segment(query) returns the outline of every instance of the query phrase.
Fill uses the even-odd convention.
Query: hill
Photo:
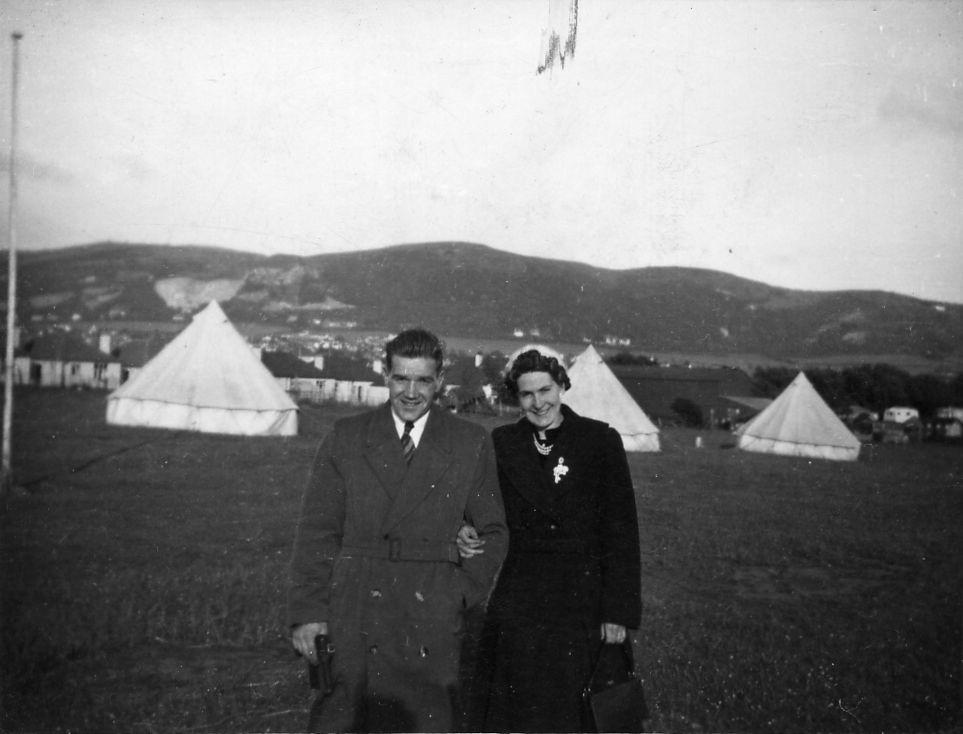
[[[170,321],[216,298],[235,322],[274,324],[300,328],[349,325],[357,328],[393,330],[421,322],[443,333],[482,338],[509,338],[516,329],[545,340],[604,342],[607,336],[644,351],[730,354],[754,353],[783,358],[864,354],[912,355],[935,360],[963,355],[963,306],[930,302],[882,291],[813,292],[779,288],[716,271],[677,267],[652,267],[621,271],[563,261],[521,256],[477,244],[453,242],[403,245],[363,251],[312,256],[265,256],[220,248],[103,243],[20,254],[19,307],[22,323],[71,320]]]

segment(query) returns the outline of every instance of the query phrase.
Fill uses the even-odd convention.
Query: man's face
[[[402,421],[415,421],[427,412],[443,383],[443,375],[438,369],[434,359],[420,357],[410,358],[394,355],[385,373],[386,384],[389,389],[389,396],[393,411]]]

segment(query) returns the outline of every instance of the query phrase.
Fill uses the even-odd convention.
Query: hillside
[[[18,293],[21,324],[71,320],[164,321],[192,312],[214,297],[234,321],[307,328],[334,324],[390,330],[421,323],[448,334],[486,338],[508,338],[516,329],[548,339],[575,342],[615,337],[631,341],[631,349],[729,354],[750,352],[780,357],[859,354],[897,354],[942,359],[963,354],[963,306],[929,302],[881,291],[812,292],[778,288],[715,271],[674,267],[657,267],[620,271],[569,262],[521,256],[470,243],[410,244],[372,250],[307,257],[262,255],[208,247],[101,243],[55,250],[21,252]]]

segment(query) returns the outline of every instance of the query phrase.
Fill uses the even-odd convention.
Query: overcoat
[[[491,684],[484,729],[488,731],[584,731],[589,726],[580,698],[599,651],[601,623],[605,622],[638,628],[641,614],[640,550],[634,488],[620,435],[605,423],[581,417],[563,405],[563,418],[550,456],[542,458],[534,447],[532,426],[525,418],[515,424],[498,428],[493,432],[500,486],[510,533],[509,551],[488,606],[483,644]]]
[[[492,441],[485,430],[433,406],[410,464],[406,464],[390,412],[390,403],[375,410],[338,421],[318,449],[305,493],[293,558],[289,602],[289,623],[328,622],[334,653],[335,692],[317,702],[312,712],[312,727],[329,731],[453,731],[456,727],[458,664],[464,610],[486,599],[507,548],[507,531],[498,490]],[[464,521],[474,525],[486,541],[485,554],[461,560],[453,540]]]

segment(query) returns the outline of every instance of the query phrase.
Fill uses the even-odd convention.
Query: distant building
[[[145,338],[131,339],[125,340],[117,349],[121,365],[121,384],[125,383],[139,372],[175,335],[171,334],[154,333]]]
[[[456,356],[446,367],[445,392],[446,404],[457,412],[468,411],[489,413],[493,412],[489,399],[492,392],[489,382],[481,366],[483,362],[483,355],[477,354],[471,356]]]
[[[913,419],[919,420],[919,413],[916,408],[901,406],[894,406],[884,410],[883,420],[901,424]]]
[[[102,352],[71,332],[60,332],[38,337],[26,343],[22,349],[17,350],[14,361],[14,383],[42,387],[74,387],[112,390],[121,384],[122,369],[120,359],[109,353]]]
[[[289,352],[277,351],[263,351],[262,361],[286,390],[295,398],[317,402],[332,402],[363,406],[374,406],[384,404],[388,398],[388,388],[381,384],[380,359],[376,359],[373,364],[369,360],[340,351],[321,355],[313,355],[310,362]],[[316,368],[315,363],[323,364],[323,369]]]
[[[840,416],[845,422],[849,423],[861,419],[867,419],[871,421],[875,421],[879,420],[879,414],[872,410],[863,406],[853,404],[848,406],[845,412],[841,413]]]
[[[321,370],[323,377],[342,381],[366,382],[382,381],[380,371],[376,371],[372,362],[364,358],[342,353],[332,353],[326,355],[323,362],[324,366]]]
[[[773,402],[771,398],[733,395],[721,395],[722,406],[725,410],[725,414],[719,414],[715,421],[728,427],[748,421],[761,412]]]
[[[939,408],[936,411],[935,417],[939,419],[954,419],[963,423],[963,407],[954,407],[948,406]]]
[[[261,360],[284,390],[296,399],[303,397],[311,400],[319,401],[322,393],[322,381],[325,375],[311,363],[304,361],[292,353],[280,351],[261,351]]]
[[[681,418],[672,405],[679,399],[689,401],[700,409],[705,422],[713,425],[744,420],[759,411],[761,403],[750,405],[751,401],[741,403],[733,398],[757,398],[752,379],[741,369],[727,368],[648,367],[644,366],[611,364],[610,368],[650,419],[660,422],[675,422]]]

